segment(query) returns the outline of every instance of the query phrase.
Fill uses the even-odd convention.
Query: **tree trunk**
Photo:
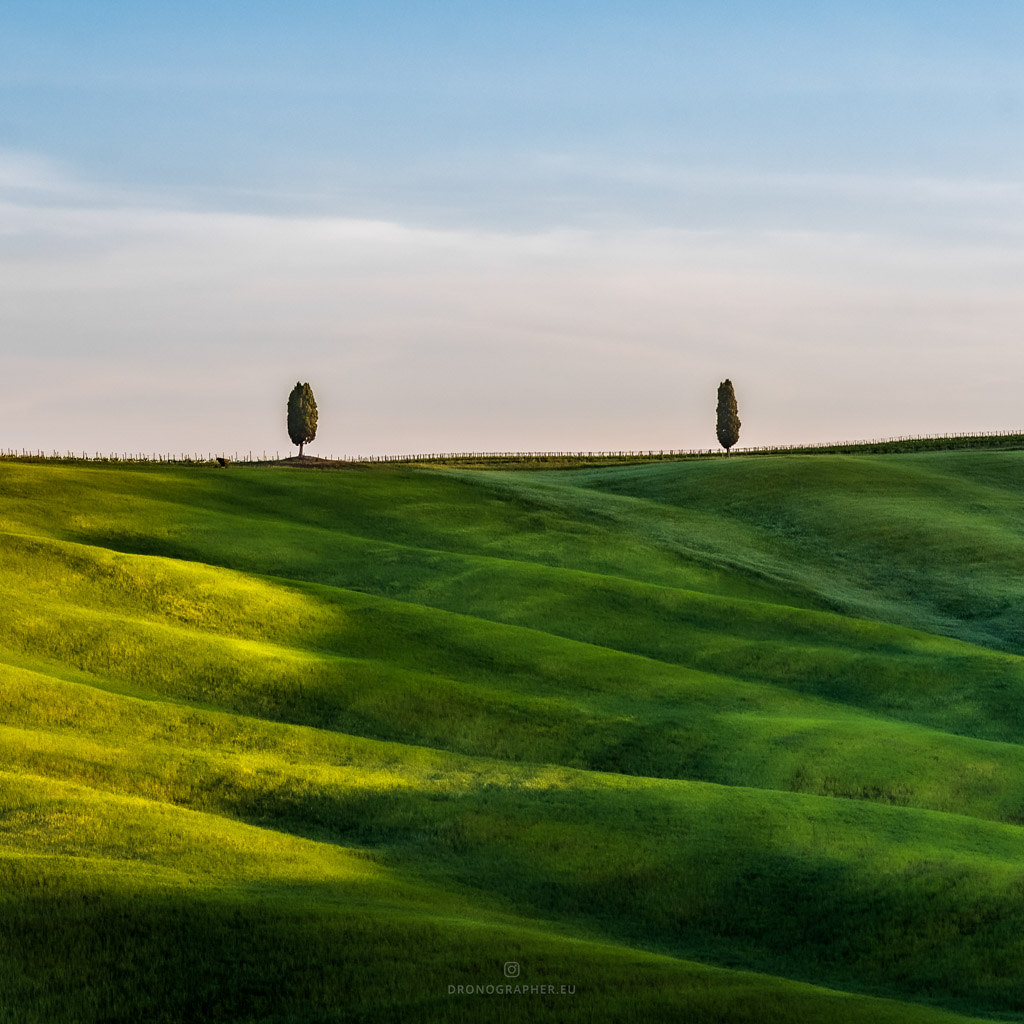
[[[299,442],[299,457],[301,458],[303,455],[303,442]]]

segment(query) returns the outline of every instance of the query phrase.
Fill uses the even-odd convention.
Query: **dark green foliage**
[[[718,386],[717,419],[716,429],[719,442],[727,452],[738,442],[741,423],[739,419],[736,399],[732,381],[727,379]]]
[[[288,433],[292,443],[298,445],[300,458],[303,453],[303,445],[315,439],[317,427],[317,408],[311,387],[308,383],[297,382],[289,396],[287,410]]]

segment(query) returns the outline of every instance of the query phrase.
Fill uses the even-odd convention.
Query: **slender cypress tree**
[[[718,386],[717,423],[717,436],[720,443],[725,449],[728,456],[729,450],[738,442],[741,423],[738,417],[737,403],[733,386],[731,380],[727,379]]]
[[[304,444],[314,440],[317,428],[317,407],[310,384],[297,382],[289,395],[287,407],[287,422],[288,432],[292,443],[299,446],[299,456],[302,457]]]

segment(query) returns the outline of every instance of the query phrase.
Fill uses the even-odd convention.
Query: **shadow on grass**
[[[4,992],[3,1015],[22,1024],[162,1022],[312,1024],[427,1022],[465,1024],[490,1021],[570,1024],[599,1021],[648,1022],[691,1020],[709,1024],[778,1024],[793,1021],[839,1024],[953,1024],[955,1018],[912,1005],[851,997],[774,978],[712,968],[561,937],[512,923],[441,917],[383,906],[346,906],[328,886],[230,888],[215,893],[143,893],[129,900],[115,890],[88,884],[2,905],[0,913],[0,980]]]

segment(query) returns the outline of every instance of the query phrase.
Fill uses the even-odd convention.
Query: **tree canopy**
[[[303,446],[315,439],[317,427],[317,405],[311,388],[308,383],[297,382],[289,395],[287,409],[287,422],[288,432],[292,443],[299,446],[299,457],[303,455]]]
[[[717,438],[727,453],[738,442],[741,422],[738,416],[738,409],[733,385],[730,379],[726,379],[718,387],[717,422]]]

